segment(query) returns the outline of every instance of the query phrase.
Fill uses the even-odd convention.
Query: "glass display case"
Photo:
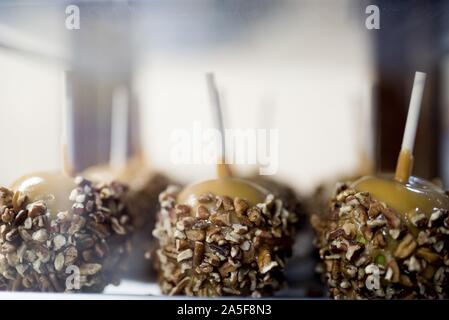
[[[392,202],[374,199],[391,187],[381,184],[366,188],[348,182],[363,176],[394,172],[405,129],[415,71],[426,73],[414,151],[413,175],[432,181],[432,185],[411,179],[399,188],[401,202],[404,192],[426,194],[427,199],[410,200],[412,210],[422,214],[427,206],[449,210],[444,188],[449,185],[449,115],[446,88],[448,77],[447,51],[449,2],[332,0],[307,0],[33,1],[1,1],[0,6],[0,126],[3,136],[0,169],[0,299],[50,296],[57,299],[166,298],[170,296],[264,296],[304,298],[342,297],[351,298],[448,298],[447,282],[421,293],[416,282],[421,271],[431,278],[447,260],[449,238],[432,225],[433,211],[428,214],[428,233],[439,232],[431,249],[418,241],[418,227],[407,233],[411,218]],[[365,268],[362,289],[346,278],[335,280],[326,268],[341,257],[343,268]],[[354,215],[357,207],[368,216],[352,235],[352,224],[337,219],[336,225],[323,220],[327,214]],[[376,272],[384,279],[389,272],[403,271],[413,289],[398,292],[399,281],[373,279]],[[383,229],[384,240],[376,228],[366,237],[365,221]],[[351,257],[363,257],[366,251],[369,262],[356,264]],[[413,250],[403,257],[396,246],[402,245]],[[350,190],[357,205],[340,194]],[[447,218],[438,216],[442,228],[447,228]]]

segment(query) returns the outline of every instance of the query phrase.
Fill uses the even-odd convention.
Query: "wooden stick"
[[[396,167],[395,178],[398,182],[404,183],[408,182],[410,176],[411,176],[413,165],[413,152],[415,141],[416,133],[418,125],[422,99],[426,78],[426,74],[421,72],[416,72],[415,75],[409,108],[402,144]]]
[[[219,94],[215,81],[215,77],[213,73],[209,72],[210,73],[206,73],[206,79],[211,107],[213,108],[213,113],[215,116],[215,123],[221,135],[221,147],[220,156],[218,160],[217,167],[217,174],[219,178],[224,178],[231,177],[232,173],[230,167],[226,163],[226,146],[223,117]]]

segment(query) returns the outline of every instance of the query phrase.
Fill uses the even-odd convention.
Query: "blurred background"
[[[170,161],[171,133],[177,129],[192,130],[193,123],[199,120],[206,127],[213,127],[204,73],[214,71],[223,103],[226,128],[279,128],[280,141],[278,176],[307,194],[320,183],[340,177],[375,171],[393,171],[399,150],[415,71],[427,71],[428,77],[416,146],[415,174],[427,178],[440,177],[449,187],[449,95],[445,89],[449,84],[449,1],[279,0],[239,0],[59,1],[7,1],[0,2],[0,185],[8,185],[19,176],[32,171],[62,170],[61,141],[67,141],[70,150],[68,160],[76,173],[96,164],[110,161],[112,132],[117,125],[123,134],[112,139],[125,140],[126,154],[144,153],[148,166],[167,173],[181,182],[210,178],[215,172],[213,167],[198,164],[175,165]],[[373,4],[380,8],[380,30],[368,30],[365,25],[367,6]],[[80,28],[71,30],[66,27],[68,5],[79,7]],[[126,115],[117,111],[119,103],[127,105]],[[239,169],[249,174],[255,169],[248,166]]]

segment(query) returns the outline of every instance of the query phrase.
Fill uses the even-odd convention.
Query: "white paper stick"
[[[206,79],[208,90],[209,95],[210,103],[213,109],[213,113],[215,116],[215,120],[217,128],[220,132],[221,136],[221,157],[224,161],[225,157],[225,149],[226,151],[225,141],[224,124],[222,110],[218,90],[215,81],[215,77],[213,73],[206,73]]]
[[[426,74],[422,72],[416,72],[415,75],[409,108],[401,149],[403,150],[407,150],[411,153],[413,153],[414,146],[417,128],[419,120],[422,99],[426,78]]]
[[[266,98],[260,103],[259,110],[256,110],[257,119],[256,128],[259,128],[267,130],[273,129],[277,114],[276,113],[277,109],[275,107],[275,103],[273,99],[271,98]]]
[[[125,167],[128,157],[128,131],[129,109],[129,100],[128,91],[125,86],[118,86],[113,92],[112,106],[111,123],[111,132],[110,165],[113,168],[117,168],[119,169]]]
[[[362,88],[362,94],[359,99],[356,100],[354,105],[355,109],[353,113],[355,115],[356,131],[362,133],[355,136],[357,150],[359,155],[358,174],[363,175],[372,174],[375,169],[376,163],[375,141],[376,133],[375,122],[376,124],[376,113],[374,109],[373,92],[374,91],[372,82]]]
[[[73,105],[73,79],[71,71],[65,71],[62,77],[62,86],[63,98],[61,112],[61,139],[60,143],[61,153],[61,171],[68,175],[72,175],[73,173],[75,161],[74,154],[74,141],[73,118],[74,114]]]

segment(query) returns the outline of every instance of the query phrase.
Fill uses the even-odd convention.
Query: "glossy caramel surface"
[[[427,181],[414,177],[410,177],[409,182],[404,184],[391,179],[368,176],[355,181],[351,186],[358,191],[367,192],[375,199],[384,203],[399,212],[406,215],[412,212],[421,212],[430,215],[434,209],[449,209],[449,198],[441,188]]]
[[[258,203],[264,202],[265,198],[268,193],[265,189],[255,184],[245,180],[234,178],[223,178],[221,179],[210,180],[191,185],[186,188],[179,194],[177,199],[178,203],[188,204],[193,207],[198,206],[198,197],[208,192],[221,196],[227,196],[233,198],[239,197],[248,201],[250,205],[255,205]]]
[[[53,172],[38,172],[23,176],[14,182],[11,186],[12,189],[16,191],[20,191],[24,193],[28,196],[30,202],[41,200],[45,202],[52,217],[55,217],[58,212],[69,210],[73,203],[69,198],[71,191],[76,188],[73,178],[67,176],[61,173]]]
[[[105,164],[101,165],[98,165],[90,167],[84,171],[83,171],[81,175],[87,179],[92,181],[99,182],[99,181],[104,182],[110,182],[117,179],[118,174],[120,173],[116,170],[113,170],[109,165]]]
[[[147,178],[151,175],[152,171],[142,157],[138,156],[132,158],[128,161],[127,165],[121,168],[115,168],[108,164],[101,164],[89,167],[80,174],[82,176],[89,180],[96,182],[106,182],[119,181],[133,187],[139,188],[145,183],[147,182]]]

